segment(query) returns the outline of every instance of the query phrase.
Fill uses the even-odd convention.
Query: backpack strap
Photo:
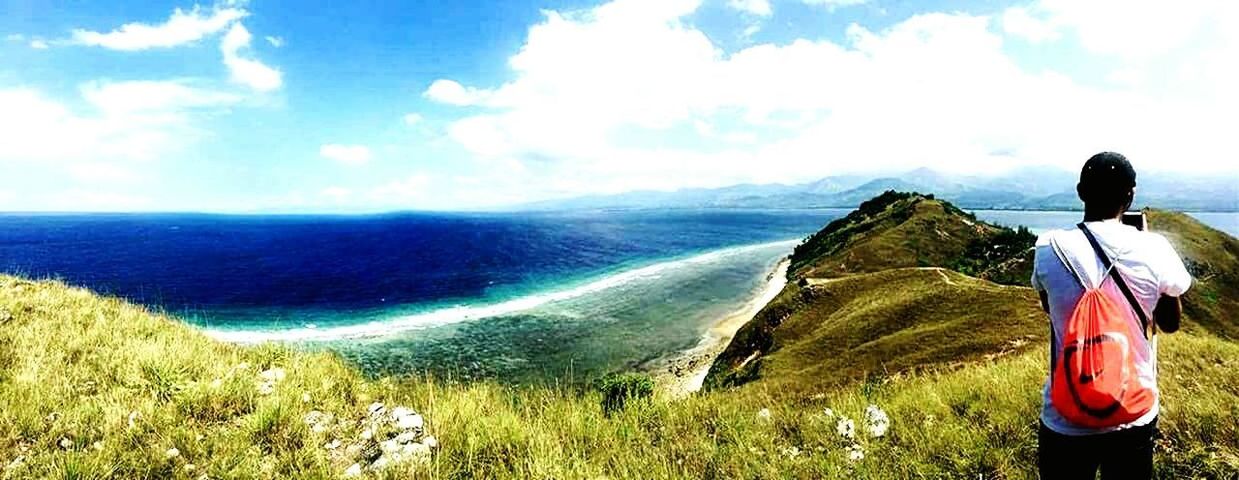
[[[1149,338],[1148,331],[1149,321],[1143,309],[1124,280],[1121,274],[1114,266],[1112,261],[1102,248],[1093,234],[1083,222],[1077,225],[1080,230],[1082,230],[1089,242],[1121,292],[1130,304],[1141,322],[1142,334],[1148,341]]]

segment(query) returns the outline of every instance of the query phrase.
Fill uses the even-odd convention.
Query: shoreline
[[[539,292],[491,303],[463,304],[352,324],[274,329],[225,329],[199,326],[204,333],[217,340],[237,344],[254,344],[266,342],[310,342],[373,339],[380,339],[396,334],[468,321],[496,317],[529,311],[546,305],[600,292],[635,281],[656,278],[666,270],[716,261],[730,256],[783,245],[793,246],[798,240],[781,240],[769,242],[720,248],[683,257],[670,259],[606,274],[557,289]]]
[[[790,260],[784,256],[768,275],[765,285],[756,296],[752,298],[740,308],[713,322],[695,347],[678,352],[666,358],[652,362],[650,366],[644,369],[653,377],[659,391],[672,399],[684,398],[700,390],[708,373],[716,358],[725,350],[736,333],[754,317],[784,289],[787,283],[786,275],[790,266]]]

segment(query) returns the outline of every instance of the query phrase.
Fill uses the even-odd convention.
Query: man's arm
[[[1154,309],[1153,316],[1158,328],[1167,333],[1173,333],[1179,330],[1180,326],[1181,314],[1182,309],[1179,297],[1166,295],[1162,295]]]
[[[1155,272],[1158,276],[1160,297],[1153,311],[1153,318],[1159,328],[1166,333],[1173,333],[1180,328],[1182,308],[1179,297],[1191,287],[1192,279],[1181,258],[1166,238],[1159,235],[1161,242],[1162,252]]]

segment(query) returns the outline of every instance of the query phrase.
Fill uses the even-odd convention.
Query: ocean
[[[586,379],[607,371],[638,367],[695,346],[712,322],[744,307],[766,285],[768,276],[799,240],[846,213],[847,209],[801,210],[669,210],[520,213],[247,216],[192,214],[0,214],[0,271],[37,278],[55,278],[172,313],[220,339],[237,342],[286,341],[307,349],[333,349],[371,374],[429,373],[463,379],[494,378],[517,382],[551,379]],[[1039,229],[1072,225],[1079,212],[975,212],[984,220]],[[1200,219],[1236,236],[1239,214],[1207,214]]]

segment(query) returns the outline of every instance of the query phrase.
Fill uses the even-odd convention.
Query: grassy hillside
[[[1031,289],[999,285],[940,268],[908,268],[825,280],[811,279],[790,286],[743,328],[715,363],[706,381],[711,388],[736,385],[761,377],[790,389],[809,389],[852,382],[871,376],[884,376],[911,369],[981,359],[1018,352],[1034,346],[1042,348],[1047,333],[1037,299]]]
[[[1000,275],[997,267],[1026,252],[1035,243],[1035,237],[1025,230],[1015,230],[988,224],[944,201],[920,194],[889,191],[866,202],[848,215],[832,222],[795,249],[789,276],[793,278],[828,278],[857,273],[875,272],[893,268],[941,266],[974,275],[993,270],[992,279],[1006,283],[1026,282],[1029,271],[1026,264],[1012,263],[1006,265]]]
[[[867,377],[888,375],[914,368],[951,364],[1017,352],[1042,343],[1047,333],[1037,299],[1031,289],[1010,287],[963,275],[959,271],[1010,284],[1026,284],[1031,271],[1030,250],[1036,239],[1026,229],[1014,230],[987,224],[946,202],[918,194],[887,191],[807,239],[792,255],[792,284],[740,331],[712,367],[705,384],[711,388],[734,386],[762,377],[791,386],[812,387],[850,382]]]
[[[1239,340],[1239,262],[1239,239],[1212,228],[1187,215],[1157,210],[1146,210],[1150,229],[1165,235],[1185,261],[1195,281],[1194,285],[1183,298],[1184,314],[1195,326],[1231,340]]]
[[[603,413],[599,394],[570,388],[501,386],[489,383],[457,384],[424,379],[366,379],[331,355],[298,352],[271,346],[245,348],[217,343],[170,318],[54,282],[33,282],[0,275],[0,478],[340,478],[353,465],[374,456],[394,429],[366,413],[371,402],[412,407],[424,414],[427,433],[437,438],[437,448],[381,469],[361,469],[366,478],[755,478],[882,478],[935,477],[1034,478],[1036,392],[1046,369],[1040,351],[982,361],[960,368],[807,391],[792,390],[773,384],[696,396],[680,401],[638,401],[609,416]],[[1239,466],[1239,345],[1201,334],[1168,336],[1163,342],[1164,435],[1158,444],[1159,478],[1230,478]],[[864,410],[871,403],[886,411],[890,426],[884,437],[872,438],[865,432]],[[839,415],[856,421],[856,439],[848,440],[838,434]],[[281,368],[285,376],[263,374]],[[372,441],[362,438],[373,427]]]

